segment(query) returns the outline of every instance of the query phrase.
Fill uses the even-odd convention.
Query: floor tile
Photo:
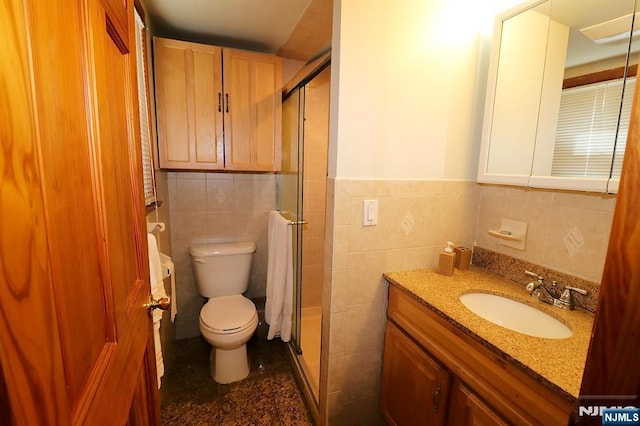
[[[248,343],[247,347],[251,371],[249,376],[243,381],[225,385],[215,383],[209,374],[209,360],[210,346],[200,337],[176,341],[171,359],[165,359],[166,373],[162,380],[161,397],[161,423],[168,426],[209,425],[269,425],[313,425],[310,414],[305,405],[303,397],[296,382],[285,344],[278,339],[267,341],[259,330]]]

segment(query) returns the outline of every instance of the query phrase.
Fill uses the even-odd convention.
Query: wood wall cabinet
[[[159,159],[161,168],[179,170],[279,171],[280,167],[282,61],[276,56],[155,37],[154,42],[155,77]]]
[[[394,286],[389,287],[388,317],[384,356],[381,396],[381,411],[386,421],[392,425],[503,425],[507,424],[530,425],[567,425],[574,408],[574,404],[531,377],[452,325],[408,295]]]

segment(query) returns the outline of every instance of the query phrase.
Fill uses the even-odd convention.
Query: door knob
[[[164,296],[157,300],[153,299],[150,295],[149,301],[144,306],[150,312],[155,309],[160,309],[164,311],[169,310],[171,306],[171,298],[168,296]]]

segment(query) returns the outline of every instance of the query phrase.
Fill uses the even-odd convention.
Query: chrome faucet
[[[525,274],[537,278],[537,282],[531,282],[526,286],[526,290],[534,297],[543,302],[563,309],[574,310],[576,305],[575,300],[573,296],[573,292],[577,292],[583,295],[588,295],[587,291],[582,289],[569,286],[566,286],[561,296],[558,297],[557,283],[553,281],[551,289],[547,289],[544,284],[544,276],[536,274],[533,272],[525,271]]]

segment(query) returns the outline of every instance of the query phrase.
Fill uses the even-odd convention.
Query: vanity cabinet
[[[281,58],[271,55],[155,37],[154,42],[154,53],[159,162],[161,168],[179,170],[279,171],[280,167],[281,121],[281,103],[282,65]]]
[[[435,313],[403,291],[391,285],[389,291],[388,316],[383,369],[381,397],[381,411],[388,423],[399,425],[430,424],[468,424],[489,425],[520,424],[567,425],[575,405],[535,379]]]

